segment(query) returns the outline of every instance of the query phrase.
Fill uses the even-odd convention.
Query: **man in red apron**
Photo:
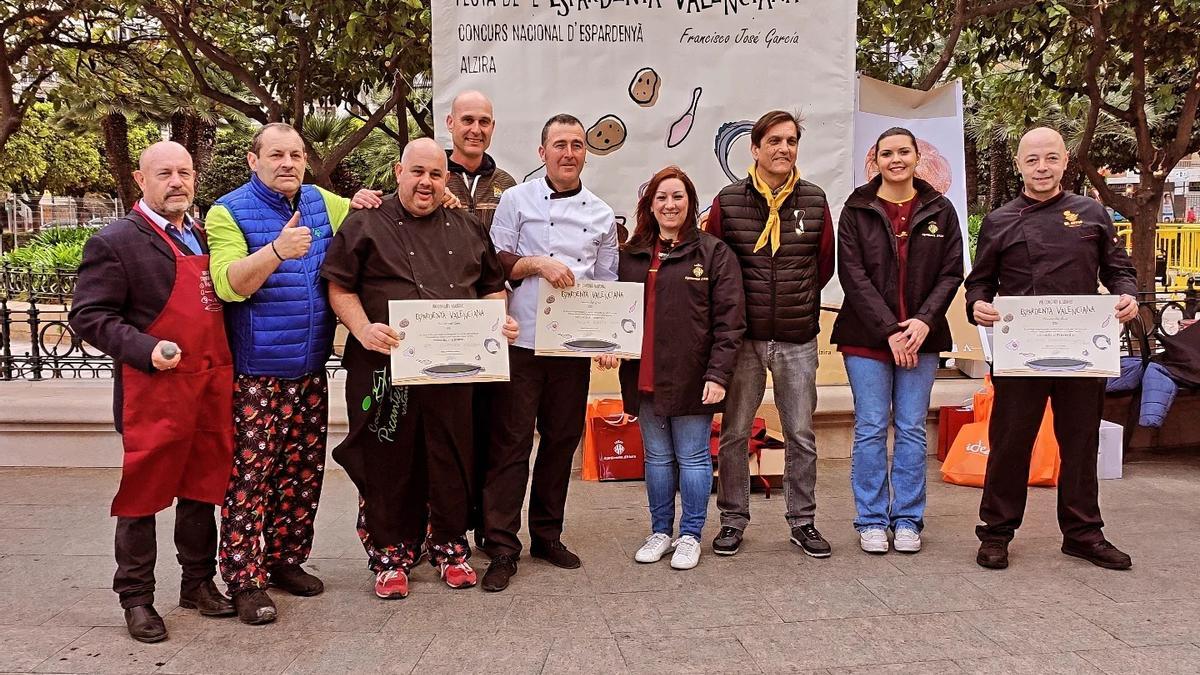
[[[194,196],[194,172],[190,154],[176,142],[155,143],[144,152],[134,176],[144,195],[129,215],[105,227],[86,243],[69,325],[80,338],[104,351],[114,359],[114,416],[117,429],[123,434],[124,458],[121,483],[110,512],[117,517],[115,548],[117,567],[113,587],[120,597],[130,635],[141,642],[158,642],[168,637],[165,624],[152,605],[156,554],[155,514],[176,502],[174,537],[182,572],[179,605],[207,616],[233,616],[233,603],[214,586],[217,537],[214,506],[222,501],[232,466],[233,436],[232,405],[233,375],[222,310],[209,275],[205,233],[186,216]]]

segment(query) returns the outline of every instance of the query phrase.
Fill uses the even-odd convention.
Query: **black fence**
[[[110,378],[113,374],[113,361],[95,347],[81,340],[70,328],[67,317],[78,274],[68,270],[50,271],[11,267],[0,263],[0,381],[86,378]],[[327,375],[332,379],[344,374],[339,356],[335,355],[326,365]]]

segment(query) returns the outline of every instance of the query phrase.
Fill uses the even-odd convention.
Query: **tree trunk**
[[[976,141],[968,136],[965,140],[965,185],[968,209],[969,211],[977,207],[979,202],[979,184],[978,151]]]
[[[1084,174],[1077,157],[1073,153],[1069,153],[1068,160],[1061,182],[1062,189],[1068,192],[1079,194],[1084,182]]]
[[[1158,216],[1165,185],[1165,177],[1157,180],[1147,172],[1141,174],[1141,180],[1135,195],[1136,209],[1134,214],[1125,214],[1131,219],[1132,233],[1132,258],[1137,275],[1139,291],[1152,292],[1156,291],[1155,280],[1156,257],[1158,253],[1157,230]]]
[[[128,122],[124,114],[117,112],[106,115],[101,121],[101,126],[107,163],[117,188],[118,196],[126,210],[130,209],[138,199],[138,190],[132,176],[133,166],[129,151]]]
[[[1010,159],[1006,144],[998,141],[993,141],[989,148],[989,184],[988,207],[990,211],[1000,207],[1007,201],[1007,186],[1009,174]]]
[[[397,134],[398,138],[397,143],[399,147],[398,156],[410,140],[409,134],[408,115],[406,105],[402,102],[395,107],[395,114],[397,122]]]
[[[193,139],[193,146],[188,148],[193,157],[193,162],[196,175],[196,182],[198,186],[212,160],[216,142],[217,128],[213,122],[198,116],[194,116]]]

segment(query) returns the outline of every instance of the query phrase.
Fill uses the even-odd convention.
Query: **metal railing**
[[[68,323],[68,312],[78,276],[73,270],[37,271],[0,264],[0,381],[24,380],[112,378],[113,372],[112,359],[77,336]],[[332,379],[344,374],[340,357],[335,354],[326,365],[327,376]]]
[[[1200,278],[1200,224],[1165,224],[1161,223],[1157,225],[1155,250],[1158,260],[1156,274],[1165,289],[1179,291],[1185,290],[1190,280]],[[1117,228],[1117,235],[1124,239],[1126,249],[1131,251],[1131,227],[1125,224]]]

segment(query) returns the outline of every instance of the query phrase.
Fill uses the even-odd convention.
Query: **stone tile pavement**
[[[342,472],[329,473],[310,568],[325,580],[328,591],[315,599],[275,594],[282,618],[268,627],[245,627],[233,619],[206,619],[175,606],[179,582],[170,541],[170,511],[161,514],[158,608],[166,617],[171,639],[152,646],[128,639],[111,585],[113,524],[106,510],[120,475],[110,469],[0,469],[0,672],[316,673],[321,672],[608,672],[1200,673],[1200,456],[1180,455],[1133,458],[1123,480],[1101,483],[1109,537],[1135,557],[1130,572],[1105,571],[1059,553],[1054,490],[1032,489],[1026,524],[1013,544],[1009,570],[987,571],[973,564],[978,490],[942,484],[932,461],[925,550],[917,555],[866,556],[856,546],[846,460],[820,461],[817,523],[835,547],[832,559],[812,560],[788,543],[782,495],[753,495],[754,522],[739,556],[719,559],[707,547],[698,568],[687,573],[631,561],[648,524],[642,483],[572,483],[566,542],[584,558],[584,568],[568,572],[525,558],[508,592],[445,589],[428,566],[415,572],[412,594],[405,601],[377,601],[354,530],[355,492]]]

